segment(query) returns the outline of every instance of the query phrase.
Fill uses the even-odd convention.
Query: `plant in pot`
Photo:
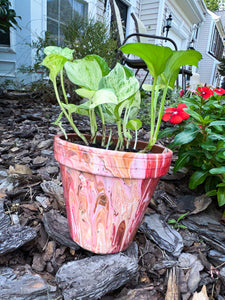
[[[63,130],[61,119],[64,114],[75,133],[56,136],[54,142],[55,159],[60,163],[61,174],[70,232],[72,237],[81,247],[96,253],[115,253],[126,249],[132,241],[160,177],[167,173],[172,159],[172,151],[159,145],[155,145],[161,122],[166,94],[169,86],[173,87],[180,68],[183,64],[196,65],[201,58],[201,54],[195,50],[179,51],[173,51],[167,47],[138,43],[126,44],[120,49],[125,53],[131,53],[144,59],[154,79],[151,89],[151,108],[150,115],[151,121],[150,138],[148,143],[137,141],[137,133],[133,142],[132,140],[131,129],[137,132],[142,123],[136,117],[141,101],[139,89],[139,84],[132,71],[118,63],[111,71],[103,59],[96,55],[89,55],[81,59],[73,60],[73,50],[67,48],[51,47],[44,48],[46,56],[42,63],[50,70],[50,79],[53,83],[57,100],[62,111],[55,123]],[[75,91],[87,101],[79,105],[70,104],[64,86],[64,75],[66,75],[72,83],[80,87]],[[90,135],[82,134],[78,129],[73,119],[78,114],[88,116],[90,120]],[[106,137],[106,128],[108,123],[115,123],[117,127],[117,137],[112,137],[112,131]],[[102,128],[102,136],[97,136],[97,116],[101,120]],[[58,73],[61,81],[61,97],[59,91],[59,86],[56,81]],[[129,152],[125,150],[131,145],[137,152]],[[163,96],[159,98],[159,92],[162,88]]]

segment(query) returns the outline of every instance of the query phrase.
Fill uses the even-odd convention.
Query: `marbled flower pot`
[[[168,171],[172,157],[172,151],[161,146],[154,146],[151,153],[139,153],[116,151],[90,147],[73,143],[77,136],[74,134],[68,134],[68,140],[65,140],[63,136],[56,136],[54,142],[54,154],[56,159],[60,164],[61,174],[70,233],[73,240],[83,248],[93,252],[102,254],[111,253],[116,253],[124,250],[130,245],[143,218],[146,209],[151,199],[152,195],[161,176],[165,175]],[[137,148],[143,148],[146,144],[143,142],[138,142]]]

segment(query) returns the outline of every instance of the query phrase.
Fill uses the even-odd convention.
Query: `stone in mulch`
[[[56,281],[63,294],[65,300],[76,299],[89,299],[91,300],[98,299],[109,292],[117,289],[131,279],[137,273],[138,267],[137,261],[121,253],[101,256],[98,255],[80,260],[67,263],[60,268],[56,274]]]

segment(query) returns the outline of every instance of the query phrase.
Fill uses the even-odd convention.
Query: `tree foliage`
[[[218,10],[219,8],[219,2],[221,1],[217,0],[204,0],[206,5],[209,10],[214,11]]]
[[[0,0],[0,32],[4,32],[3,33],[7,32],[10,28],[11,27],[15,29],[18,27],[19,28],[20,28],[16,19],[17,18],[22,18],[17,16],[16,15],[16,11],[10,8],[11,4],[10,1],[6,0]]]
[[[65,37],[64,42],[65,45],[72,49],[75,49],[74,58],[82,58],[87,55],[94,54],[98,55],[105,59],[109,66],[112,66],[115,60],[116,55],[117,43],[115,37],[115,33],[113,29],[109,30],[107,25],[100,21],[83,17],[78,14],[76,14],[74,18],[63,27],[63,32]]]
[[[221,76],[225,76],[225,57],[223,57],[220,61],[220,63],[218,67],[218,70]]]

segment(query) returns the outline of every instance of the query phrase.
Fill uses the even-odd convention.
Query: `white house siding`
[[[159,0],[151,0],[153,1],[145,0],[141,0],[141,7],[140,18],[144,24],[149,34],[156,34],[157,22],[158,18],[159,6]]]
[[[203,58],[200,62],[198,71],[200,75],[200,79],[201,83],[216,86],[219,82],[219,78],[217,82],[215,75],[216,75],[217,69],[217,68],[219,61],[211,55],[209,53],[209,49],[211,41],[212,33],[215,23],[212,17],[208,14],[205,21],[203,25],[200,29],[199,36],[200,37],[197,45],[196,46],[196,50],[197,50],[202,53]]]

